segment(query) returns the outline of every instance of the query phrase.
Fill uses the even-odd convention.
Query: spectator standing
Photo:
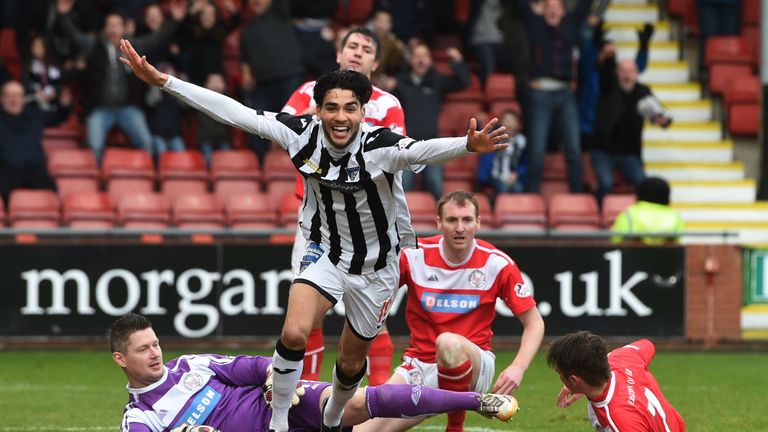
[[[331,26],[333,16],[336,10],[337,0],[291,0],[290,8],[296,35],[302,48],[302,54],[304,67],[311,76],[315,77],[336,69],[337,65],[333,60],[335,52],[334,42],[335,38],[335,33]]]
[[[69,14],[74,4],[74,0],[58,0],[57,7],[60,22],[69,36],[74,39],[87,59],[87,67],[84,73],[81,99],[87,113],[86,125],[88,142],[100,162],[108,133],[114,125],[118,125],[128,136],[134,146],[151,151],[152,139],[144,112],[140,108],[145,91],[145,87],[139,80],[132,76],[130,70],[119,62],[119,42],[126,34],[126,26],[124,18],[120,15],[112,13],[107,16],[104,25],[103,32],[97,35],[91,35],[81,32],[70,19]],[[170,7],[174,19],[165,23],[161,29],[146,36],[132,40],[145,51],[150,52],[168,42],[176,30],[177,24],[186,14],[185,3],[173,2]]]
[[[3,85],[0,94],[0,195],[7,203],[10,192],[15,188],[56,189],[55,183],[48,172],[46,156],[42,144],[43,128],[63,122],[70,114],[71,94],[65,90],[60,95],[60,106],[53,110],[42,111],[36,102],[25,103],[24,88],[18,81],[10,80]]]
[[[557,406],[568,407],[583,396],[587,396],[589,420],[595,430],[608,431],[652,432],[656,431],[685,432],[685,426],[682,417],[666,399],[658,383],[649,370],[656,351],[652,342],[646,339],[638,340],[609,352],[604,341],[599,337],[587,331],[580,331],[557,338],[548,348],[547,362],[550,367],[555,369],[564,385],[557,397]]]
[[[563,146],[567,164],[567,175],[570,192],[582,192],[582,170],[578,112],[574,95],[571,89],[571,81],[575,78],[573,64],[574,48],[578,41],[579,32],[590,11],[592,0],[580,0],[573,11],[567,13],[561,0],[544,0],[542,13],[538,14],[527,0],[517,0],[518,8],[522,12],[531,45],[531,80],[528,89],[522,89],[529,143],[527,165],[528,172],[525,186],[527,192],[540,192],[543,162],[552,125],[556,125]]]
[[[249,0],[252,17],[246,24],[240,37],[242,83],[246,96],[246,105],[267,111],[278,112],[294,91],[303,81],[305,73],[302,54],[302,48],[290,19],[288,0]],[[254,135],[251,144],[262,164],[264,157],[270,146],[270,142]]]
[[[496,71],[502,57],[504,46],[504,36],[500,25],[503,14],[501,0],[483,0],[472,2],[471,16],[468,35],[468,45],[480,62],[480,79],[483,86],[485,86],[487,76]]]
[[[393,77],[404,69],[406,65],[405,52],[405,45],[392,31],[392,16],[387,10],[378,10],[375,13],[371,22],[371,26],[379,41],[381,46],[381,58],[379,61],[379,65],[375,72],[373,79],[374,82],[381,80],[384,76]]]
[[[440,235],[420,240],[419,248],[406,249],[400,254],[401,283],[408,288],[408,299],[405,313],[411,336],[409,346],[403,354],[403,362],[389,379],[388,384],[413,384],[456,391],[488,391],[494,382],[496,358],[491,349],[492,329],[497,299],[501,299],[513,312],[523,327],[520,347],[514,359],[500,374],[492,388],[495,393],[510,394],[521,385],[525,372],[535,356],[544,335],[544,324],[531,291],[513,260],[489,243],[474,237],[480,226],[479,204],[472,193],[454,190],[439,200],[437,225]],[[361,432],[387,432],[407,430],[425,419],[381,419],[370,421],[355,430]],[[446,431],[462,431],[465,412],[450,412]],[[468,302],[477,306],[455,306],[451,299],[473,298]]]
[[[232,131],[230,127],[219,122],[201,112],[197,112],[197,138],[198,146],[205,158],[209,167],[212,160],[213,151],[218,150],[227,150],[231,148],[231,135]],[[215,92],[225,94],[226,92],[226,82],[222,74],[211,73],[205,81],[205,87]]]
[[[23,71],[23,81],[26,93],[40,104],[40,108],[44,110],[56,109],[55,104],[64,83],[64,78],[62,70],[55,59],[53,53],[49,48],[46,37],[40,35],[31,36],[29,50],[30,56]]]
[[[160,89],[156,87],[150,87],[147,91],[145,99],[147,108],[147,116],[153,142],[152,154],[158,161],[160,155],[168,151],[184,151],[186,147],[185,143],[181,136],[182,108],[181,103],[175,98],[166,94]],[[176,75],[174,68],[168,63],[158,64],[158,69],[165,73]]]
[[[636,193],[637,197],[637,202],[623,211],[616,219],[612,228],[614,235],[611,241],[618,242],[623,240],[622,235],[651,233],[660,234],[669,234],[668,238],[659,236],[638,238],[634,237],[630,240],[639,241],[645,244],[653,245],[657,244],[672,243],[679,241],[679,235],[683,230],[684,224],[680,214],[669,206],[670,200],[670,187],[666,180],[655,177],[650,177],[645,179],[638,185]]]
[[[222,57],[222,46],[228,34],[236,28],[241,22],[240,17],[234,4],[231,0],[225,3],[230,13],[227,19],[222,18],[220,11],[215,5],[208,1],[197,1],[193,4],[187,17],[181,29],[180,38],[183,53],[182,62],[182,69],[187,75],[190,81],[197,85],[202,85],[210,74],[220,74],[224,72]]]
[[[526,139],[521,130],[521,124],[518,114],[513,111],[506,111],[500,115],[499,124],[506,127],[509,135],[509,147],[481,156],[478,165],[478,183],[482,186],[491,187],[495,194],[515,192],[523,192],[522,174],[525,172],[520,163],[526,144]]]
[[[405,123],[410,136],[417,140],[426,139],[437,135],[439,115],[444,98],[447,93],[463,90],[470,85],[470,73],[459,50],[455,48],[449,48],[446,52],[451,61],[453,75],[446,75],[438,72],[433,66],[432,57],[429,47],[423,43],[418,43],[412,47],[409,60],[409,70],[398,75],[393,93],[401,102],[405,115]],[[442,194],[443,184],[443,167],[439,165],[430,165],[423,170],[424,188],[439,199]],[[413,190],[415,186],[415,174],[410,171],[403,171],[403,186],[405,190]]]
[[[602,202],[602,198],[613,190],[613,172],[615,168],[636,188],[645,177],[641,153],[642,145],[642,132],[646,118],[655,124],[666,127],[673,121],[669,115],[647,86],[638,82],[638,70],[635,60],[623,60],[617,63],[615,49],[607,45],[600,68],[600,96],[596,116],[594,141],[591,156],[592,163],[598,182],[597,194],[598,202]]]

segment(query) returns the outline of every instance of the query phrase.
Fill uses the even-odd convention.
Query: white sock
[[[294,393],[302,372],[303,364],[304,350],[297,351],[286,348],[281,341],[278,341],[273,357],[272,417],[271,418],[269,428],[278,432],[288,432],[288,415]]]
[[[330,427],[337,426],[341,424],[345,404],[353,397],[363,378],[367,369],[367,362],[355,376],[351,377],[339,375],[341,372],[337,363],[333,371],[332,393],[328,400],[323,416],[323,424]]]

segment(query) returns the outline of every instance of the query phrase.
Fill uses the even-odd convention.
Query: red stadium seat
[[[753,64],[758,65],[760,61],[761,37],[761,30],[759,26],[752,26],[748,27],[742,27],[742,38],[747,49],[751,56]]]
[[[232,228],[249,229],[269,229],[277,227],[277,217],[274,206],[269,200],[268,196],[264,193],[251,193],[249,194],[237,194],[230,197],[226,204],[225,209],[227,225]]]
[[[730,81],[726,86],[724,93],[724,101],[726,106],[729,107],[736,103],[758,103],[760,99],[761,89],[761,84],[759,78],[753,75],[739,77]]]
[[[723,94],[729,83],[742,77],[748,76],[752,75],[752,67],[745,64],[724,64],[716,63],[709,68],[709,89],[713,94],[718,95]]]
[[[260,184],[252,180],[221,180],[216,182],[214,188],[214,192],[217,197],[222,203],[226,203],[232,195],[239,194],[252,194],[260,192]]]
[[[573,230],[582,231],[599,229],[599,216],[597,202],[593,195],[584,193],[569,194],[557,194],[552,196],[548,205],[549,215],[548,220],[551,228],[561,230]]]
[[[729,131],[734,135],[746,136],[753,137],[757,136],[760,131],[761,118],[760,103],[735,103],[729,107],[728,116],[728,123]]]
[[[204,157],[200,151],[196,150],[187,150],[183,151],[171,151],[165,152],[160,155],[158,173],[161,181],[165,181],[171,179],[177,179],[190,180],[190,179],[207,181],[209,177]]]
[[[462,91],[449,93],[445,95],[445,102],[466,102],[483,103],[483,93],[480,81],[476,74],[472,73],[470,77],[470,86]],[[450,73],[450,68],[446,72]]]
[[[743,0],[742,5],[742,25],[746,26],[750,26],[759,27],[760,25],[761,10],[760,7],[760,0]]]
[[[20,56],[17,48],[15,28],[8,26],[0,29],[0,58],[11,76],[16,80],[21,80],[22,65]]]
[[[603,199],[601,214],[601,225],[603,228],[610,229],[618,215],[627,208],[636,202],[636,196],[633,194],[606,194]]]
[[[270,183],[274,181],[281,181],[296,180],[296,170],[287,152],[281,149],[273,148],[268,151],[264,157],[263,176],[265,182]]]
[[[295,193],[295,178],[291,181],[284,181],[286,180],[279,181],[273,181],[267,184],[267,190],[268,200],[272,208],[276,210],[283,196],[288,193]]]
[[[181,195],[190,194],[203,194],[208,192],[207,182],[199,179],[170,179],[163,182],[161,192],[170,202],[174,202],[175,198]]]
[[[261,172],[256,155],[251,150],[223,150],[213,152],[211,164],[211,177],[214,183],[221,180],[246,180],[261,181]]]
[[[63,223],[71,228],[88,229],[108,229],[114,227],[115,221],[115,216],[112,203],[107,193],[101,192],[81,192],[68,194],[63,202]]]
[[[108,181],[114,178],[138,178],[153,181],[155,177],[154,165],[151,156],[147,151],[139,149],[115,148],[107,148],[104,153],[102,163],[102,177]]]
[[[558,152],[554,153],[546,153],[542,169],[542,180],[551,181],[561,181],[567,179],[567,167],[565,157],[562,152]]]
[[[148,193],[153,191],[154,185],[152,180],[143,178],[112,178],[107,184],[107,191],[110,197],[113,202],[120,202],[121,197],[125,194],[137,192]]]
[[[92,178],[64,177],[60,177],[55,179],[57,185],[57,189],[59,197],[64,200],[68,194],[82,192],[97,192],[99,189],[99,185],[97,180]]]
[[[191,193],[179,195],[175,198],[172,205],[172,215],[173,223],[180,228],[193,228],[197,229],[210,228],[220,228],[224,226],[224,221],[223,208],[216,197],[212,194],[206,193]]]
[[[334,22],[335,21],[345,26],[356,25],[362,25],[369,19],[373,10],[373,0],[367,0],[343,1],[338,1]]]
[[[515,101],[515,80],[513,75],[508,73],[491,73],[487,78],[484,93],[484,99],[489,104],[496,101]]]
[[[495,101],[490,104],[489,109],[489,114],[493,117],[499,118],[506,111],[511,111],[517,113],[521,124],[522,122],[522,109],[520,104],[515,101],[503,100],[501,101]]]
[[[168,227],[170,220],[169,205],[167,200],[161,194],[152,192],[138,192],[123,195],[118,203],[117,210],[117,218],[120,225],[127,229],[162,229]]]
[[[444,180],[443,185],[443,194],[451,192],[460,190],[467,191],[472,191],[473,187],[473,182],[466,180]]]
[[[49,156],[55,152],[61,150],[72,150],[77,149],[79,145],[79,141],[71,138],[47,137],[43,137],[42,143],[43,149],[46,155]]]
[[[482,193],[476,193],[475,196],[478,202],[479,206],[479,215],[481,222],[481,227],[487,229],[495,228],[496,226],[495,219],[490,202],[488,196]]]
[[[566,180],[547,180],[541,182],[540,189],[540,193],[545,202],[548,203],[553,195],[564,193],[569,193],[570,189],[568,184]]]
[[[479,154],[473,152],[472,154],[451,160],[444,164],[444,178],[447,180],[460,181],[467,181],[474,182],[476,176]]]
[[[405,193],[407,204],[411,214],[412,226],[417,230],[437,230],[436,220],[437,216],[435,199],[431,193],[419,191],[409,191]]]
[[[287,228],[295,228],[298,223],[298,213],[300,206],[301,208],[302,201],[297,198],[292,192],[282,197],[278,210],[278,221],[280,226]]]
[[[9,199],[9,212],[8,210],[9,223],[12,227],[21,228],[54,228],[59,226],[60,218],[60,201],[56,193],[50,190],[24,189],[16,189],[11,192]]]
[[[521,194],[503,193],[496,196],[494,212],[496,224],[500,229],[508,230],[542,232],[546,230],[546,208],[545,203],[541,195],[535,194]]]
[[[56,178],[67,177],[73,177],[97,179],[99,175],[98,167],[95,156],[91,150],[85,149],[69,149],[67,150],[58,150],[53,152],[48,159],[48,170],[51,175]]]
[[[482,104],[478,102],[450,102],[446,101],[443,105],[438,120],[438,136],[455,136],[464,135],[469,125],[470,118],[476,117],[483,112]]]
[[[705,50],[705,66],[709,69],[713,64],[720,63],[753,65],[751,56],[749,49],[740,36],[712,36],[707,39]]]

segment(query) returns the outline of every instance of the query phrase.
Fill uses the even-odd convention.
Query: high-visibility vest
[[[679,235],[683,230],[683,221],[679,213],[675,210],[666,205],[659,204],[643,201],[639,201],[625,210],[617,217],[611,230],[616,234],[612,238],[612,242],[619,242],[623,240],[621,234],[654,233],[665,233],[670,234],[670,237],[643,237],[642,240],[644,244],[663,244],[671,239],[675,241],[679,240]]]

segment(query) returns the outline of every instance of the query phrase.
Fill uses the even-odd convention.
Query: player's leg
[[[320,315],[316,319],[312,326],[306,345],[306,349],[304,354],[303,367],[301,379],[307,380],[318,381],[323,358],[324,344],[324,340],[322,326],[324,315]],[[306,241],[300,226],[297,224],[297,229],[292,250],[291,261],[292,272],[298,277],[301,272],[302,268],[301,264],[305,257]],[[300,214],[302,209],[299,209]]]
[[[368,337],[353,330],[347,320],[343,328],[339,344],[339,352],[332,376],[332,392],[325,407],[323,414],[323,424],[328,427],[323,430],[333,430],[341,424],[345,404],[352,398],[358,389],[366,371],[366,358],[372,337]]]
[[[384,384],[389,378],[392,365],[392,359],[394,351],[394,346],[385,323],[379,333],[373,341],[370,348],[368,356],[368,384],[374,386]]]
[[[439,388],[454,391],[468,391],[475,387],[482,362],[481,352],[476,345],[464,337],[454,333],[445,332],[438,336],[436,342],[437,374]],[[447,431],[463,431],[463,426],[466,415],[465,410],[448,413]]]
[[[304,352],[308,335],[315,317],[323,314],[332,306],[331,302],[314,287],[302,282],[295,282],[291,288],[286,316],[280,338],[277,343],[273,358],[273,396],[272,403],[273,413],[269,429],[283,432],[288,430],[288,412],[296,385],[300,379],[303,363]]]
[[[350,401],[345,409],[344,420],[345,425],[355,425],[354,432],[395,432],[404,431],[412,428],[422,422],[426,418],[399,418],[400,414],[393,418],[379,417],[374,416],[369,420],[370,416],[366,409],[366,402],[364,398],[361,400],[356,396]],[[396,370],[385,384],[392,384],[397,385],[408,384],[408,380]],[[359,421],[361,417],[361,411],[365,411],[365,420]],[[358,405],[362,405],[362,409],[358,409]]]

